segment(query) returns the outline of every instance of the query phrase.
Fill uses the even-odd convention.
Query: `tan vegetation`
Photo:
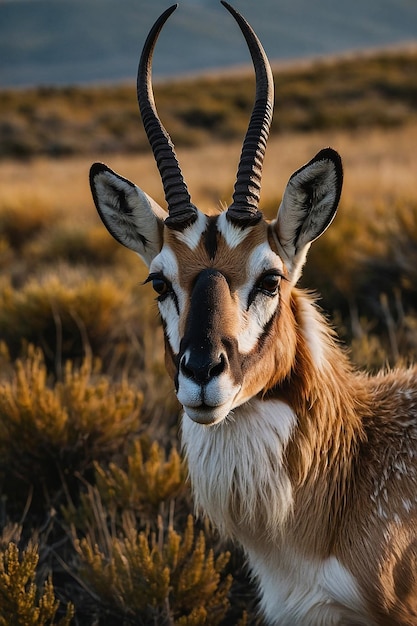
[[[320,61],[304,66],[275,71],[276,91],[280,98],[273,126],[274,131],[308,131],[325,129],[358,129],[376,125],[387,128],[400,126],[417,120],[415,105],[417,90],[417,49],[411,48],[372,55]],[[73,88],[41,88],[24,91],[5,91],[0,94],[0,157],[28,157],[46,155],[56,158],[79,154],[134,153],[148,150],[145,134],[138,121],[135,88],[127,84],[120,86]],[[159,84],[155,89],[159,112],[178,146],[201,146],[210,141],[228,141],[242,137],[252,106],[254,83],[252,71],[230,75],[208,75],[187,81],[176,81]]]
[[[147,273],[135,255],[117,246],[97,218],[88,187],[88,169],[93,159],[103,159],[164,204],[159,176],[150,153],[141,153],[140,125],[132,86],[121,87],[1,93],[3,158],[0,164],[0,530],[0,623],[34,624],[156,624],[199,625],[259,623],[253,608],[254,593],[237,552],[230,554],[203,520],[191,522],[192,504],[177,444],[178,405],[164,370],[163,342],[150,287],[141,285]],[[277,118],[266,156],[262,204],[269,218],[276,212],[284,186],[290,174],[322,147],[329,144],[344,156],[345,182],[339,214],[329,231],[313,246],[302,283],[322,294],[321,304],[332,318],[358,365],[372,368],[417,357],[417,173],[416,54],[399,57],[325,64],[277,74]],[[195,203],[204,211],[216,211],[230,200],[252,90],[246,77],[223,83],[219,77],[160,86],[161,113],[177,142],[182,168]],[[71,142],[71,155],[52,159],[50,138],[39,131],[44,128],[58,141]],[[4,130],[20,134],[33,148],[5,149]],[[119,142],[111,146],[103,138],[106,124]],[[196,96],[190,104],[186,96],[192,87]],[[16,154],[30,156],[30,160],[15,160]]]

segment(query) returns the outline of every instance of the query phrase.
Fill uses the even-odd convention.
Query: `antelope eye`
[[[167,282],[162,278],[160,277],[156,277],[152,279],[152,286],[155,291],[158,295],[165,295],[169,290],[169,286]]]
[[[154,290],[159,296],[163,296],[167,294],[171,291],[171,284],[162,274],[156,273],[154,274],[150,274],[146,280],[145,283],[151,282]]]
[[[281,276],[276,274],[266,274],[262,276],[257,285],[258,289],[268,295],[276,295],[281,280]]]

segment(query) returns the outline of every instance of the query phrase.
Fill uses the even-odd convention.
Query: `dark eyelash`
[[[163,276],[162,272],[153,272],[155,273],[150,273],[146,279],[140,284],[143,285],[153,281],[155,279],[161,278],[159,279],[164,280],[165,280],[164,276]]]

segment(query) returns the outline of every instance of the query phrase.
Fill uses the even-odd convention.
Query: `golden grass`
[[[262,203],[278,201],[290,174],[323,147],[330,145],[339,151],[343,159],[345,174],[342,204],[375,206],[391,197],[417,198],[415,175],[417,168],[417,124],[384,130],[377,129],[354,131],[328,131],[320,133],[275,135],[270,138],[266,155],[263,182]],[[95,157],[79,157],[53,161],[42,157],[29,162],[5,161],[0,163],[0,187],[2,191],[0,206],[9,203],[25,204],[29,214],[31,206],[51,206],[67,221],[90,225],[99,222],[91,198],[88,181],[88,170]],[[230,203],[242,142],[233,141],[228,144],[209,144],[199,148],[182,148],[178,153],[182,169],[194,202],[204,211],[218,210],[219,202]],[[148,155],[112,155],[106,161],[109,166],[130,179],[165,206],[161,181],[150,151]]]

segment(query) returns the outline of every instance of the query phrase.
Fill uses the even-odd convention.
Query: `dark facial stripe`
[[[199,353],[200,358],[204,360],[210,353],[218,348],[215,344],[218,340],[218,334],[217,327],[220,322],[219,317],[218,296],[221,291],[220,285],[225,279],[217,270],[206,269],[199,274],[195,283],[191,297],[191,302],[190,311],[186,327],[186,331],[181,343],[182,344],[180,352],[193,347],[193,357],[197,358],[197,353]]]
[[[209,217],[207,227],[203,234],[203,239],[204,245],[208,255],[211,260],[215,257],[217,251],[218,241],[218,234],[217,227],[216,223],[217,219],[216,217]]]
[[[223,274],[213,269],[204,269],[198,276],[192,291],[190,309],[184,336],[181,341],[180,352],[180,361],[183,354],[187,354],[186,366],[188,370],[194,372],[196,380],[203,379],[203,375],[220,367],[222,371],[229,368],[235,382],[240,379],[240,369],[238,357],[237,340],[230,335],[225,319],[225,310],[220,304],[225,305],[230,298],[229,287]]]

